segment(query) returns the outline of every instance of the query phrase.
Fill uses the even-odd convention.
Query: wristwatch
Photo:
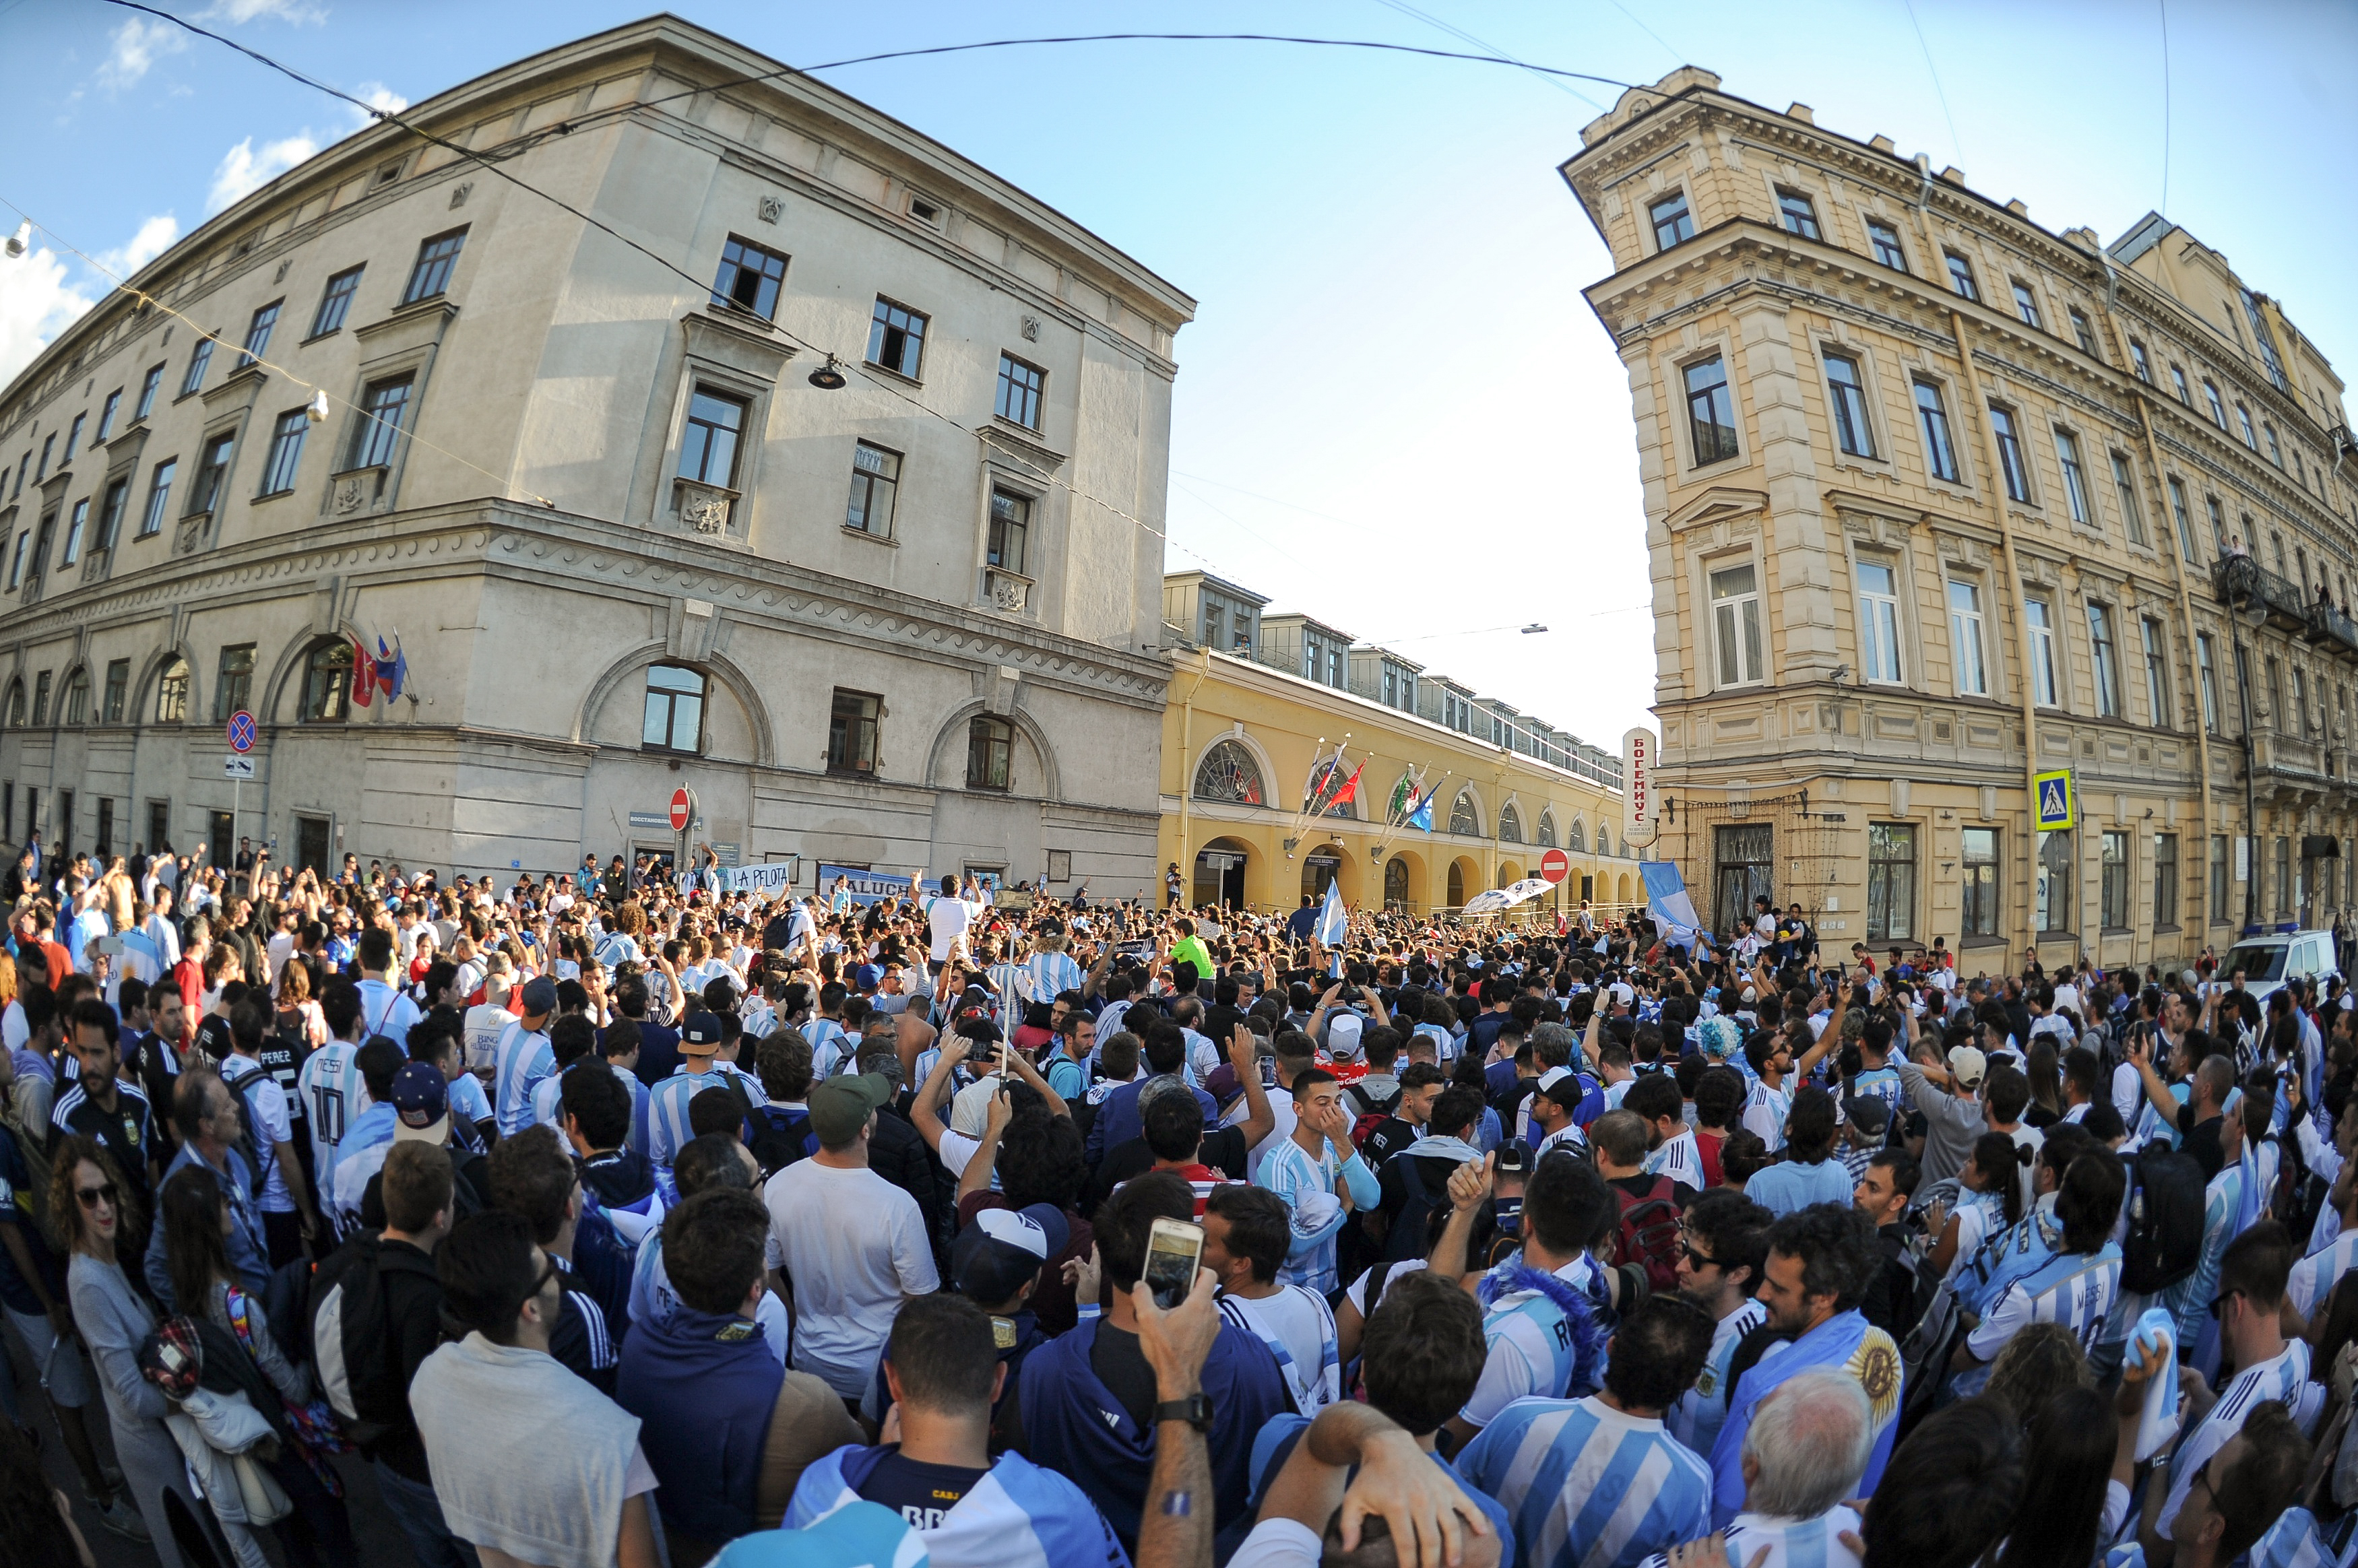
[[[1155,1406],[1153,1413],[1156,1423],[1170,1421],[1184,1422],[1200,1433],[1207,1433],[1213,1418],[1213,1407],[1206,1394],[1198,1390],[1181,1399],[1163,1401]]]

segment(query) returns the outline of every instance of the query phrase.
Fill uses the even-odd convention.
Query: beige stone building
[[[1972,968],[2010,967],[2034,944],[2046,961],[2165,962],[2231,941],[2245,919],[2322,921],[2348,903],[2358,762],[2350,708],[2358,647],[2348,596],[2358,520],[2358,456],[2332,368],[2275,301],[2245,286],[2223,254],[2154,214],[2106,246],[2085,227],[2052,231],[1878,135],[1861,141],[1718,92],[1718,78],[1691,67],[1622,97],[1561,170],[1612,251],[1615,272],[1585,291],[1627,365],[1645,489],[1662,745],[1656,855],[1678,860],[1707,917],[1724,924],[1758,892],[1805,906],[1831,948],[1950,939]],[[2077,792],[2075,826],[2042,833],[2033,814],[2033,778],[2065,772]]]
[[[204,223],[133,280],[86,315],[1,393],[0,838],[112,849],[275,839],[282,860],[320,863],[344,851],[446,870],[569,869],[584,853],[671,846],[664,807],[681,783],[701,797],[700,838],[747,863],[792,856],[887,871],[977,870],[1036,880],[1053,861],[1104,895],[1149,891],[1159,820],[1154,763],[1169,664],[1158,648],[1173,337],[1193,314],[1188,297],[1067,218],[909,127],[724,38],[664,16],[551,49],[436,95],[386,124],[337,144]],[[351,642],[400,636],[409,669],[403,698],[353,706]],[[222,724],[243,708],[260,728],[234,822]]]

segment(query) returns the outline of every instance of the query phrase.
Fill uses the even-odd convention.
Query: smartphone
[[[1203,1227],[1192,1223],[1157,1217],[1152,1224],[1143,1277],[1158,1308],[1168,1311],[1182,1305],[1192,1288],[1199,1266],[1204,1239]]]

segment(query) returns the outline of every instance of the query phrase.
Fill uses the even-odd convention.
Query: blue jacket
[[[1143,1120],[1139,1109],[1139,1099],[1144,1086],[1156,1080],[1152,1077],[1115,1087],[1104,1099],[1092,1121],[1086,1142],[1085,1156],[1092,1168],[1101,1162],[1107,1152],[1143,1135]],[[1205,1128],[1215,1130],[1220,1124],[1220,1111],[1217,1101],[1202,1088],[1190,1086],[1203,1112]]]
[[[626,1340],[614,1392],[615,1400],[643,1422],[642,1447],[660,1483],[654,1500],[666,1523],[702,1540],[725,1541],[755,1529],[755,1500],[763,1448],[785,1372],[756,1325],[747,1319],[697,1311],[683,1305],[665,1318],[636,1328]]]
[[[185,1143],[165,1172],[166,1182],[184,1167],[194,1165],[222,1184],[232,1220],[226,1250],[242,1288],[259,1300],[266,1293],[271,1275],[266,1241],[257,1205],[255,1178],[238,1149],[226,1150],[227,1180],[201,1159],[193,1141]],[[143,1262],[143,1273],[152,1292],[168,1314],[184,1310],[174,1299],[167,1260],[164,1226],[155,1223]],[[185,1310],[200,1310],[196,1303]]]

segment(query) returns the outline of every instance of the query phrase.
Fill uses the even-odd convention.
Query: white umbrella
[[[1511,884],[1501,892],[1509,905],[1523,903],[1545,894],[1554,885],[1540,878],[1524,878]]]
[[[1486,914],[1505,909],[1513,903],[1505,890],[1487,890],[1475,895],[1461,908],[1461,914],[1467,915]]]

